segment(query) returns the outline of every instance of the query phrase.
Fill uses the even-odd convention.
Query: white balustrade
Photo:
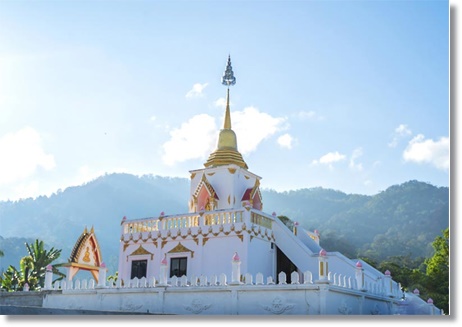
[[[279,284],[287,284],[287,280],[286,282],[287,277],[285,272],[280,272],[278,275]]]
[[[222,286],[226,286],[227,284],[227,278],[226,274],[222,273],[220,274],[219,285]]]
[[[299,280],[299,276],[298,272],[295,271],[291,273],[291,284],[300,284]]]

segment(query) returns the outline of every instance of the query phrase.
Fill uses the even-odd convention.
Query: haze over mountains
[[[393,186],[373,196],[343,193],[332,189],[313,188],[282,192],[262,189],[263,211],[286,216],[308,230],[317,229],[321,235],[321,244],[327,251],[339,251],[351,258],[366,256],[380,262],[390,256],[429,257],[432,253],[431,243],[449,224],[449,188],[436,186],[416,181],[409,181],[402,184]],[[21,257],[27,255],[23,242],[31,242],[37,238],[44,241],[47,246],[63,250],[59,262],[66,262],[73,247],[85,227],[93,227],[100,245],[103,258],[109,269],[109,275],[117,271],[121,219],[125,216],[130,219],[158,216],[162,210],[166,215],[188,212],[189,180],[182,178],[171,178],[148,175],[140,177],[128,174],[107,174],[81,186],[71,187],[47,197],[43,196],[34,199],[0,202],[0,248],[5,255],[0,262],[0,270],[4,270],[11,264],[17,267]]]

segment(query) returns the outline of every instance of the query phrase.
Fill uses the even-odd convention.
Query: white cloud
[[[315,111],[302,111],[304,110],[300,111],[295,115],[301,120],[323,120],[324,118],[323,116],[319,116]]]
[[[163,162],[168,165],[172,165],[178,162],[182,162],[191,159],[196,159],[203,158],[214,150],[217,140],[217,129],[214,117],[204,114],[200,114],[193,117],[179,127],[170,131],[170,140],[163,144],[164,154],[162,158]]]
[[[333,168],[333,163],[335,163],[346,159],[346,156],[342,154],[341,154],[337,151],[333,152],[330,152],[324,155],[317,160],[313,160],[313,162],[312,163],[316,165],[319,164],[329,165],[329,168]]]
[[[206,114],[201,114],[193,117],[179,127],[170,131],[170,140],[163,144],[164,155],[162,159],[165,164],[170,165],[192,159],[205,159],[212,152],[216,149],[219,130],[213,117]],[[261,112],[256,107],[248,107],[241,111],[231,112],[232,128],[236,134],[237,138],[238,151],[244,155],[248,154],[256,149],[261,142],[275,133],[286,128],[285,123],[287,118],[277,117],[273,117],[267,113]]]
[[[336,151],[337,152],[332,152],[328,153],[320,158],[319,161],[322,164],[330,164],[335,162],[344,160],[346,156]]]
[[[281,136],[277,139],[277,143],[283,148],[291,149],[293,145],[294,140],[292,136],[289,134],[287,133]]]
[[[397,133],[399,135],[411,135],[412,133],[410,129],[405,124],[401,124],[395,129],[395,133]]]
[[[226,108],[226,99],[224,97],[220,97],[222,98],[217,99],[214,103],[215,106],[218,107],[222,108]],[[231,106],[231,103],[230,104]]]
[[[424,135],[420,134],[412,139],[403,153],[403,157],[405,161],[420,163],[427,163],[431,164],[437,168],[443,170],[449,170],[449,137],[442,137],[437,141],[430,139],[425,139]]]
[[[0,166],[0,184],[5,184],[23,180],[33,175],[39,166],[47,171],[52,169],[56,166],[54,156],[46,153],[42,147],[40,134],[34,129],[30,127],[26,127],[16,132],[7,134],[0,138],[0,151],[1,155]]]
[[[350,158],[349,167],[354,170],[360,171],[364,170],[363,169],[362,163],[357,163],[356,160],[357,159],[362,156],[363,153],[362,148],[356,148],[353,152]]]
[[[186,96],[187,98],[198,97],[202,97],[204,89],[207,87],[208,83],[200,84],[201,83],[197,83],[195,84],[194,84],[191,90],[187,92]]]
[[[241,111],[231,112],[232,128],[236,132],[238,143],[238,150],[244,155],[254,151],[261,142],[277,132],[289,127],[286,125],[287,119],[282,117],[273,117],[267,113],[261,112],[255,107],[250,106]]]
[[[392,141],[387,145],[390,147],[396,147],[400,139],[406,136],[409,136],[413,134],[406,124],[400,124],[395,130],[394,132]]]

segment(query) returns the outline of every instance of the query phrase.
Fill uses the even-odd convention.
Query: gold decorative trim
[[[70,262],[62,264],[62,267],[71,267],[78,268],[86,270],[94,271],[99,269],[99,268],[92,265],[82,264],[73,262]]]
[[[197,244],[195,245],[199,245],[199,240],[196,235],[195,238],[194,236],[192,240]]]
[[[149,255],[151,256],[151,260],[153,260],[153,258],[154,254],[148,251],[141,245],[136,249],[136,250],[132,252],[129,256],[143,255]]]
[[[169,242],[165,240],[164,240],[161,242],[161,249]]]
[[[234,174],[236,171],[236,169],[234,168],[228,168],[228,171],[232,174]]]
[[[203,164],[206,168],[211,167],[221,166],[225,165],[234,164],[245,169],[249,169],[247,165],[242,157],[241,153],[238,152],[237,149],[227,150],[229,149],[218,149],[209,155],[207,162]]]
[[[191,173],[190,179],[194,179],[194,178],[196,175],[196,173]]]
[[[98,267],[103,261],[102,259],[100,247],[94,232],[94,227],[92,226],[89,233],[86,226],[85,227],[83,233],[80,235],[75,244],[68,260],[69,263],[74,263],[78,264],[81,256],[82,252],[84,253],[84,257],[81,261],[87,262],[91,262],[90,256],[90,252],[93,257],[94,265]]]
[[[177,245],[169,251],[167,252],[169,253],[173,253],[190,252],[191,254],[191,258],[195,257],[194,256],[194,251],[191,250],[186,247],[179,242],[178,245]]]
[[[209,239],[210,238],[204,237],[202,240],[202,246],[204,246]]]
[[[198,200],[197,199],[197,198],[203,186],[204,187],[208,193],[210,198],[214,199],[215,197],[218,198],[218,196],[215,191],[213,187],[209,182],[206,177],[206,174],[203,174],[201,180],[197,186],[196,189],[193,194],[194,199]]]
[[[216,173],[214,172],[210,173],[207,173],[208,176],[212,176]]]

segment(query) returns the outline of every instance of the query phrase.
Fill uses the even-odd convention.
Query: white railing
[[[109,282],[105,284],[104,288],[139,288],[168,286],[172,287],[189,286],[224,286],[228,285],[226,273],[218,275],[213,275],[209,277],[204,275],[196,276],[174,276],[169,279],[167,284],[159,284],[157,279],[153,277],[149,279],[143,278],[134,278],[124,283],[120,278],[115,283]],[[285,271],[278,274],[277,284],[270,275],[266,279],[266,283],[262,273],[257,273],[254,278],[253,274],[248,273],[241,275],[241,285],[284,285],[289,284]],[[58,281],[53,284],[53,290],[81,290],[94,289],[98,287],[93,278],[88,280],[62,281]],[[353,277],[329,272],[328,282],[331,285],[347,289],[358,290],[357,280]],[[309,285],[316,284],[313,280],[313,275],[311,271],[307,271],[300,275],[297,271],[291,272],[290,279],[292,285],[299,284]],[[368,283],[365,288],[366,292],[379,295],[385,293],[385,286],[381,283]],[[392,295],[395,297],[401,297],[401,294],[397,288]]]
[[[180,303],[185,300],[184,296],[190,296],[195,293],[194,288],[200,289],[202,295],[205,290],[210,289],[214,295],[220,293],[225,299],[230,290],[237,290],[246,294],[243,299],[252,294],[263,300],[261,291],[278,293],[267,293],[266,297],[271,296],[273,300],[273,313],[279,313],[281,298],[278,294],[291,298],[290,306],[297,301],[297,296],[291,297],[293,293],[287,292],[313,292],[319,296],[320,292],[319,284],[322,283],[324,292],[331,290],[338,294],[343,294],[344,299],[363,297],[365,293],[369,295],[365,298],[376,304],[372,307],[365,305],[366,311],[356,308],[354,312],[362,312],[362,314],[420,314],[441,315],[440,311],[430,300],[426,302],[413,294],[407,294],[413,301],[402,301],[401,294],[396,293],[392,295],[386,292],[382,283],[370,283],[360,290],[354,277],[335,274],[329,274],[328,284],[324,281],[313,281],[313,275],[309,270],[300,275],[297,271],[290,273],[290,283],[284,271],[278,274],[276,283],[271,275],[265,279],[263,273],[257,273],[255,276],[249,273],[241,275],[237,284],[233,281],[229,282],[225,273],[209,276],[175,276],[162,283],[154,277],[150,278],[136,278],[123,282],[119,279],[115,283],[96,283],[94,279],[56,282],[48,290],[61,291],[48,294],[44,307],[63,307],[68,308],[75,304],[70,297],[78,293],[80,301],[84,301],[83,295],[88,295],[87,301],[79,304],[93,308],[97,306],[113,308],[105,302],[101,301],[101,294],[125,296],[126,292],[137,294],[142,298],[137,302],[144,303],[149,292],[167,292],[170,288],[175,290],[171,296],[179,297],[173,303]],[[340,313],[345,314],[352,311],[354,307],[344,301],[344,306],[337,307]],[[202,304],[200,296],[194,295],[191,304]],[[126,310],[131,311],[135,308],[129,303],[128,307],[115,308],[119,310]],[[315,295],[310,302],[313,306],[317,300]],[[331,308],[328,314],[340,314]],[[325,308],[319,312],[313,314],[322,314],[327,310]],[[379,305],[377,301],[382,301],[388,305]],[[361,306],[362,301],[353,301]],[[303,297],[303,304],[307,300]]]
[[[199,221],[200,215],[195,213],[193,214],[189,214],[170,216],[166,216],[155,218],[147,218],[127,221],[123,222],[123,233],[128,234],[144,232],[148,232],[171,229],[195,227],[199,226]]]
[[[166,230],[171,229],[184,228],[195,227],[199,226],[199,215],[187,215],[185,216],[175,216],[163,218],[161,222],[162,229]]]
[[[167,216],[162,216],[155,218],[147,218],[132,220],[127,220],[122,223],[122,234],[132,234],[136,233],[160,231],[165,230],[187,228],[203,226],[232,224],[245,222],[245,218],[244,209],[239,210],[219,211],[212,211],[199,213],[195,213]],[[253,219],[254,223],[262,225],[269,225],[268,218],[262,217]]]
[[[204,224],[207,225],[219,225],[232,224],[242,222],[244,221],[243,214],[243,210],[238,210],[240,211],[233,211],[215,212],[205,213],[204,216]]]
[[[256,212],[253,211],[252,210],[250,219],[251,223],[270,229],[272,229],[272,225],[273,221],[272,219],[264,216]]]

